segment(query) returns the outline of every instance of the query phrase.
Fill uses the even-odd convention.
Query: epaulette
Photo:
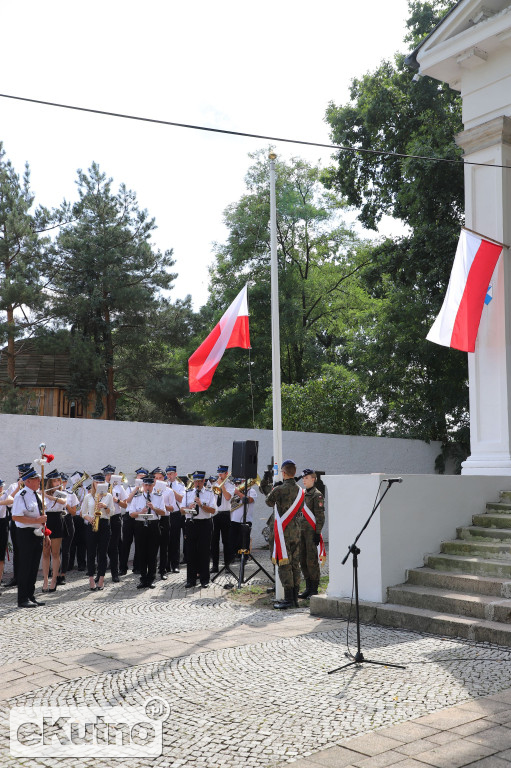
[[[24,490],[20,491],[20,496],[22,497],[26,495],[26,489],[22,489]]]

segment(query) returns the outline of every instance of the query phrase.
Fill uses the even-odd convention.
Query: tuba
[[[79,480],[76,481],[73,485],[71,489],[71,493],[76,493],[77,490],[89,479],[90,479],[90,475],[87,474],[87,472],[84,472]]]

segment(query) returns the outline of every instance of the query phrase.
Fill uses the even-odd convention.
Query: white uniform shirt
[[[24,516],[37,518],[42,514],[39,508],[37,501],[36,493],[28,488],[24,488],[15,496],[12,508],[12,516]],[[15,521],[16,526],[22,528],[41,528],[41,523],[27,524]]]
[[[172,507],[172,511],[174,512],[178,510],[177,501],[175,497],[174,492],[171,487],[167,487],[162,493],[165,510],[165,516],[169,516],[171,513],[171,511],[166,509],[168,507]]]
[[[0,519],[5,518],[7,513],[7,505],[5,504],[0,504]],[[6,500],[9,496],[8,488],[7,490],[3,490],[0,495],[0,501]]]
[[[81,507],[81,516],[85,518],[85,514],[94,518],[95,504],[95,496],[89,492],[84,498]],[[101,516],[102,519],[109,519],[111,514],[113,513],[113,499],[111,494],[109,493],[101,495],[100,501],[108,506],[108,509],[100,508]],[[90,524],[88,520],[84,520],[86,524]]]
[[[176,491],[179,495],[184,496],[186,489],[184,484],[180,480],[176,479],[170,483],[170,488],[174,491]],[[174,511],[177,511],[181,508],[179,507],[184,505],[184,497],[181,503],[178,502],[177,498],[175,498],[175,502]]]
[[[66,489],[67,496],[68,496],[66,504],[71,507],[76,507],[78,511],[79,501],[77,495],[73,493]]]
[[[220,512],[230,512],[231,499],[227,500],[221,492],[221,502],[220,506],[217,506],[218,497],[215,494],[214,499],[215,515]],[[235,489],[235,485],[227,479],[223,486],[230,495],[233,496]]]
[[[236,522],[243,523],[243,514],[244,506],[242,502],[242,505],[235,510],[231,514],[231,521]],[[252,522],[254,501],[251,503],[247,503],[247,509],[246,522]],[[255,488],[251,486],[248,490],[247,496],[255,500],[257,496],[257,492]],[[234,497],[238,499],[240,497]],[[241,499],[238,500],[242,501]]]
[[[144,492],[133,497],[131,512],[142,511],[146,506],[148,493]],[[158,494],[153,491],[149,495],[149,500],[154,506],[160,510],[165,508],[164,499],[163,494]],[[146,514],[151,515],[151,518],[145,518],[147,521],[158,520],[160,516],[159,517],[154,510],[150,509]],[[143,517],[138,516],[134,518],[136,522],[144,523],[144,519]]]
[[[136,487],[139,488],[139,491],[127,505],[126,510],[127,513],[134,511],[137,511],[138,507],[136,505],[136,500],[142,492],[142,485],[138,486],[128,486],[127,493],[127,499]]]
[[[112,516],[121,514],[125,511],[118,503],[119,500],[124,501],[128,498],[128,494],[122,485],[119,483],[112,487],[111,493],[113,498],[114,506],[114,511],[112,512]]]
[[[201,504],[215,508],[216,498],[213,492],[203,487],[199,494],[198,489],[194,488],[185,492],[181,506],[184,507],[195,507],[195,499],[197,495],[200,495]],[[190,512],[185,513],[186,519],[198,520],[205,519],[211,519],[213,515],[199,508],[198,516]]]

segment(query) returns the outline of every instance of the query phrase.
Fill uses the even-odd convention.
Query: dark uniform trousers
[[[135,528],[137,524],[134,519],[127,513],[122,514],[122,537],[120,551],[120,570],[124,572],[128,570],[128,562],[132,544],[135,537]],[[133,561],[133,570],[139,570],[139,564],[136,540],[135,538],[135,549]]]
[[[97,577],[105,576],[107,565],[107,554],[110,537],[110,521],[104,517],[99,520],[98,532],[93,532],[91,524],[86,525],[87,563],[87,575],[92,578],[96,572],[96,559],[97,561]]]
[[[121,514],[110,515],[110,527],[111,533],[108,551],[108,555],[110,563],[110,570],[113,577],[117,577],[119,574],[119,558],[120,554],[122,525]]]
[[[187,583],[196,584],[197,575],[198,573],[201,584],[208,584],[210,579],[209,572],[209,560],[212,532],[213,527],[211,519],[187,519],[185,528],[186,540],[187,574]]]
[[[157,557],[160,535],[159,520],[151,520],[146,525],[141,521],[136,521],[134,530],[135,534],[135,541],[140,573],[140,581],[145,587],[153,583],[156,573]]]
[[[10,510],[9,512],[9,528],[11,537],[13,558],[13,577],[17,582],[19,552],[18,551],[18,540],[17,536],[18,528],[13,520],[12,521]]]
[[[159,560],[159,572],[161,576],[167,571],[168,555],[169,546],[170,518],[169,516],[161,516],[159,520],[159,529],[160,533],[159,546],[160,551]]]
[[[74,537],[75,528],[73,515],[69,514],[64,515],[63,526],[62,551],[60,570],[62,574],[66,574],[68,569],[71,547]]]
[[[18,563],[17,580],[18,606],[34,597],[35,585],[42,553],[43,543],[43,537],[36,535],[33,528],[20,528],[16,526],[17,530]]]
[[[82,569],[86,567],[86,525],[84,520],[80,515],[76,515],[74,519],[74,536],[70,546],[68,570],[74,569],[75,554],[78,568]]]
[[[169,544],[167,558],[167,570],[170,570],[179,568],[180,558],[180,545],[182,526],[184,518],[180,511],[175,511],[170,513],[168,518],[169,522]]]
[[[300,562],[300,526],[296,516],[288,525],[284,531],[284,537],[288,558],[288,564],[279,564],[279,577],[284,588],[299,588],[301,579]]]
[[[225,564],[229,564],[232,559],[231,551],[230,520],[230,511],[217,512],[213,519],[213,529],[211,545],[211,556],[213,568],[218,570],[219,564],[220,537],[221,537]]]

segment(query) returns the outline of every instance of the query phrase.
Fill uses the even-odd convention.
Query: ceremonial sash
[[[304,516],[307,521],[311,526],[314,531],[316,530],[316,521],[314,513],[310,510],[306,503],[304,502],[303,510],[302,511]],[[321,565],[323,565],[326,560],[326,550],[322,534],[320,534],[320,542],[317,547],[318,554],[318,558]]]
[[[289,562],[284,537],[284,531],[288,525],[296,515],[302,505],[305,494],[304,489],[298,488],[298,493],[292,505],[281,517],[276,507],[274,509],[274,545],[272,558],[272,562],[279,565],[287,564]]]

